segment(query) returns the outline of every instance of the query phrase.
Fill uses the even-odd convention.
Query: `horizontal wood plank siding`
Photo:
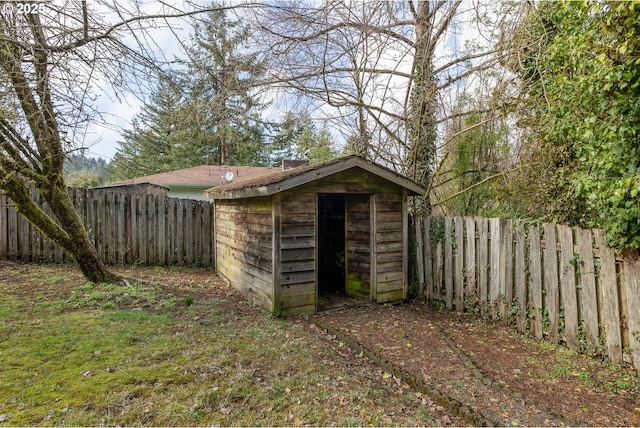
[[[375,196],[375,209],[376,215],[374,220],[376,223],[375,228],[376,232],[374,237],[376,250],[375,255],[376,299],[377,303],[383,303],[403,300],[405,284],[404,259],[403,208],[403,193],[396,188],[394,193],[382,193]]]
[[[316,313],[316,280],[315,263],[316,229],[315,223],[316,213],[316,197],[315,193],[305,191],[283,192],[281,197],[280,254],[281,265],[280,272],[280,315],[293,315],[303,313]]]
[[[216,268],[219,274],[223,276],[251,302],[272,311],[273,288],[272,219],[272,207],[271,198],[257,198],[242,201],[232,200],[221,200],[216,202],[215,210],[216,214],[216,249],[217,253]]]
[[[345,255],[346,277],[346,291],[347,295],[356,297],[369,298],[371,293],[371,244],[370,195],[349,195],[346,200],[346,232]]]

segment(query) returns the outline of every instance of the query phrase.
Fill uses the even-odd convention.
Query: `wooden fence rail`
[[[602,352],[614,363],[630,362],[640,371],[640,261],[636,251],[617,256],[604,242],[602,231],[581,229],[551,224],[531,224],[498,218],[433,217],[414,219],[417,257],[418,293],[429,300],[440,300],[450,309],[460,311],[466,310],[504,322],[523,332],[529,332],[537,338],[564,344],[575,351]]]
[[[75,205],[100,256],[107,263],[141,264],[148,265],[171,265],[180,264],[206,266],[214,266],[214,211],[212,202],[183,199],[178,199],[155,195],[135,195],[97,189],[82,189],[70,188],[69,192]],[[70,259],[60,247],[45,237],[20,214],[16,211],[10,199],[0,193],[0,259],[19,261],[45,261],[62,262]],[[32,193],[34,200],[48,213],[52,212],[37,190],[33,189]]]

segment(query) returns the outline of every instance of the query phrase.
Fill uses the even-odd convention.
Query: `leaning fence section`
[[[576,351],[598,352],[608,356],[613,363],[629,361],[640,371],[640,262],[637,251],[617,254],[605,244],[602,231],[581,229],[551,224],[530,224],[506,219],[455,217],[414,218],[415,242],[419,294],[429,300],[442,302],[448,309],[472,312],[480,316],[496,319],[539,338],[563,344]]]
[[[214,266],[214,209],[212,202],[183,199],[178,199],[155,195],[135,195],[97,189],[87,189],[69,188],[70,195],[100,256],[109,264],[180,265]],[[60,247],[47,238],[18,212],[9,198],[0,193],[0,259],[19,261],[40,261],[63,262],[70,259]],[[35,188],[31,196],[46,213],[51,214],[51,210]]]

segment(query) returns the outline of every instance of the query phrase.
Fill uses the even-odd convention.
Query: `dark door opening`
[[[346,196],[342,194],[318,194],[318,294],[344,294],[346,281],[345,264],[345,204]]]

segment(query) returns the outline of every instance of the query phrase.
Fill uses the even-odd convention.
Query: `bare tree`
[[[446,135],[446,122],[469,112],[453,112],[457,96],[473,87],[473,75],[497,66],[500,59],[493,47],[490,33],[464,45],[460,42],[462,27],[468,26],[477,34],[486,23],[500,22],[496,17],[497,9],[480,1],[445,0],[439,1],[332,1],[319,3],[304,3],[281,0],[254,11],[254,23],[259,30],[255,35],[257,44],[262,43],[272,72],[265,83],[278,87],[285,93],[312,98],[349,140],[350,150],[389,164],[427,186],[431,185],[437,157],[436,146]]]
[[[93,104],[95,96],[108,84],[118,94],[143,84],[148,76],[157,74],[158,58],[153,58],[154,40],[149,33],[150,29],[168,25],[170,19],[175,19],[199,13],[198,9],[180,10],[159,2],[151,5],[156,10],[144,12],[138,3],[118,4],[80,1],[76,2],[3,3],[0,13],[0,67],[3,73],[0,77],[0,190],[6,193],[22,214],[48,237],[61,246],[78,264],[85,277],[94,282],[115,281],[117,276],[109,272],[99,257],[69,196],[63,174],[63,160],[68,153],[78,148],[82,135],[90,121],[99,119],[99,111]],[[31,198],[29,184],[34,184],[53,212],[49,217]]]

